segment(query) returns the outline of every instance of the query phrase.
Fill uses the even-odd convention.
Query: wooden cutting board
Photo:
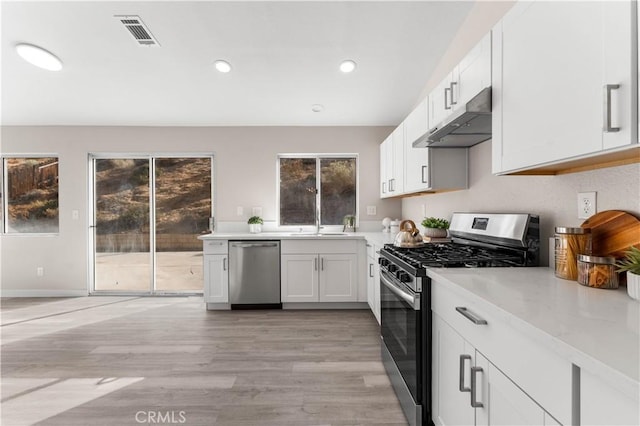
[[[640,220],[634,216],[623,211],[615,210],[608,210],[595,214],[588,219],[580,226],[583,228],[591,228],[593,255],[600,256],[614,256],[619,258],[624,257],[624,251],[628,250],[631,246],[636,246],[640,249]]]

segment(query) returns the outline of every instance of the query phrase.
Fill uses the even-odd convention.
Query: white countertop
[[[332,239],[365,239],[372,242],[377,245],[381,246],[387,243],[392,243],[395,236],[389,233],[375,232],[326,233],[320,233],[323,235],[301,232],[262,232],[260,233],[217,233],[205,234],[198,236],[198,239],[205,241],[208,240],[254,240],[277,239],[281,240],[286,239],[317,239],[321,240]]]
[[[428,276],[437,281],[455,286],[455,290],[476,296],[496,308],[497,315],[512,326],[559,353],[573,363],[591,372],[627,394],[637,397],[640,384],[640,304],[628,296],[625,286],[613,291],[586,287],[575,282],[556,278],[552,269],[544,267],[532,268],[480,268],[476,269],[458,268],[434,268],[428,270]]]

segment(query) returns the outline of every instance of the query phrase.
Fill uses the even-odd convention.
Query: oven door
[[[422,369],[422,321],[421,294],[413,292],[386,271],[381,270],[380,275],[381,297],[381,331],[383,343],[382,348],[382,355],[384,364],[406,416],[410,424],[421,425],[423,384]]]

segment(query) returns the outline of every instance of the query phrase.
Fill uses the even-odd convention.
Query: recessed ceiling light
[[[40,47],[30,44],[22,43],[16,45],[16,51],[24,60],[38,67],[52,71],[57,71],[62,69],[62,63],[55,55]]]
[[[311,108],[312,111],[315,112],[322,112],[324,110],[324,106],[320,104],[313,104]]]
[[[340,65],[340,70],[344,73],[349,73],[353,72],[356,68],[356,62],[352,60],[344,60]]]
[[[220,72],[223,73],[227,73],[231,71],[231,66],[227,61],[221,60],[216,60],[214,63],[215,68]]]

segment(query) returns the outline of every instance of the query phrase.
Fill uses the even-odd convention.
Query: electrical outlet
[[[597,210],[596,199],[596,192],[582,192],[578,194],[578,218],[583,219],[587,219],[595,214]]]
[[[40,277],[44,276],[44,268],[42,267],[37,267],[36,273],[38,277]]]
[[[243,211],[243,207],[241,206],[237,206],[237,216],[243,216],[244,212]]]
[[[253,207],[252,210],[252,216],[258,216],[262,217],[262,207]]]
[[[74,220],[78,220],[79,218],[79,211],[77,210],[72,210],[72,219]]]
[[[367,215],[371,216],[375,216],[377,213],[377,211],[376,206],[367,206]]]

